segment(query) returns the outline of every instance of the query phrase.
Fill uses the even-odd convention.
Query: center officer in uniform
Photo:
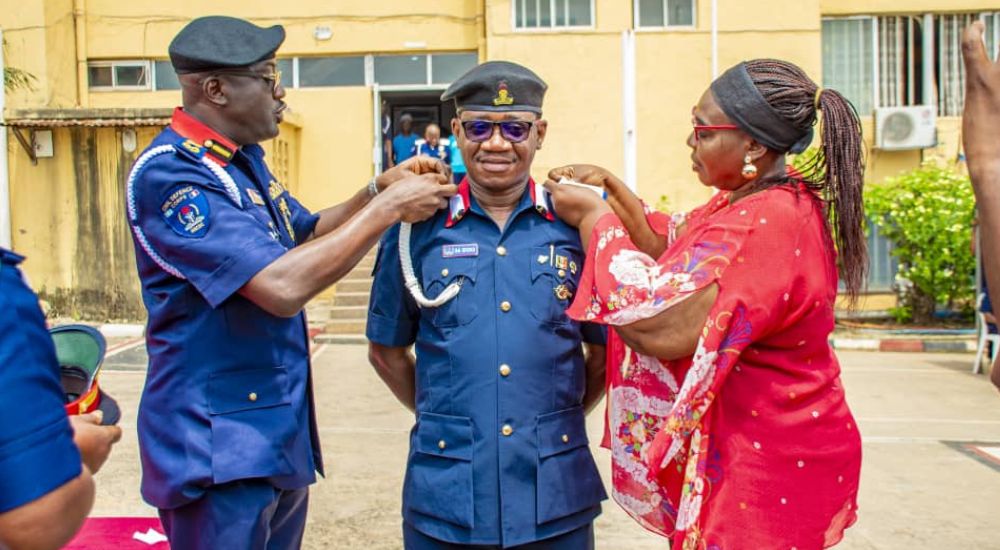
[[[405,290],[398,251],[399,227],[389,230],[381,245],[367,323],[371,363],[399,400],[416,413],[403,491],[403,536],[406,549],[504,548],[581,550],[594,547],[592,523],[606,496],[585,435],[585,413],[600,397],[604,388],[604,334],[596,327],[579,325],[563,313],[576,289],[584,252],[572,228],[555,218],[543,189],[530,178],[531,162],[545,137],[547,124],[541,117],[545,83],[527,67],[496,60],[479,65],[457,80],[441,97],[455,100],[458,114],[451,125],[469,172],[447,210],[412,228],[411,245],[414,268],[425,295],[432,299],[453,281],[462,284],[458,296],[436,308],[420,308]],[[416,357],[408,350],[415,343]]]
[[[417,221],[444,207],[455,190],[439,161],[419,159],[380,175],[344,203],[313,214],[300,205],[268,169],[259,141],[276,137],[285,106],[274,54],[286,35],[281,25],[263,29],[241,19],[209,16],[191,21],[173,40],[168,51],[182,86],[184,108],[177,109],[170,124],[137,160],[127,183],[127,206],[148,318],[147,337],[149,367],[138,415],[143,497],[158,510],[173,549],[287,549],[301,545],[309,487],[322,467],[312,395],[307,327],[302,309],[306,301],[347,273],[390,225],[401,220]]]

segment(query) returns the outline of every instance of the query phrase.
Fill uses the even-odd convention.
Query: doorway
[[[376,173],[383,172],[389,165],[389,152],[385,141],[391,141],[401,130],[400,118],[405,114],[412,116],[412,133],[421,139],[428,124],[435,123],[441,128],[441,139],[451,139],[451,119],[457,115],[454,103],[450,101],[442,103],[439,98],[444,89],[422,89],[420,90],[377,90],[376,105],[379,113],[380,127],[377,131],[380,135],[376,137],[376,146],[380,153],[376,159]]]

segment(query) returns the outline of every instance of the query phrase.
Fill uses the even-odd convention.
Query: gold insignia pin
[[[514,102],[514,97],[510,94],[506,80],[501,80],[498,84],[497,96],[493,99],[493,103],[495,106],[506,105],[512,105]]]
[[[572,297],[572,293],[566,285],[561,284],[553,288],[556,297],[560,300],[567,300]]]

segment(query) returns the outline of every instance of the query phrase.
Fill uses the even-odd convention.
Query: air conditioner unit
[[[875,148],[892,151],[897,150],[909,150],[935,147],[937,143],[936,128],[936,108],[932,106],[922,105],[918,106],[888,107],[876,109],[875,140]]]

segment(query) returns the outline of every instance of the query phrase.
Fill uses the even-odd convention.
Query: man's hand
[[[413,223],[422,221],[434,215],[437,210],[447,207],[447,199],[457,193],[457,186],[447,182],[447,176],[436,172],[429,172],[421,175],[415,175],[411,174],[394,183],[385,193],[379,195],[376,200],[384,201],[399,214],[402,222]],[[406,166],[404,162],[400,167]]]
[[[440,174],[443,178],[440,182],[447,183],[450,179],[450,168],[439,159],[423,155],[411,158],[385,171],[376,178],[376,184],[380,192],[386,190],[394,183],[412,175],[431,174]]]
[[[104,414],[100,411],[87,414],[70,416],[69,419],[74,431],[74,442],[79,448],[83,462],[92,473],[96,474],[108,457],[112,446],[120,440],[122,432],[118,426],[102,426],[100,423]]]

